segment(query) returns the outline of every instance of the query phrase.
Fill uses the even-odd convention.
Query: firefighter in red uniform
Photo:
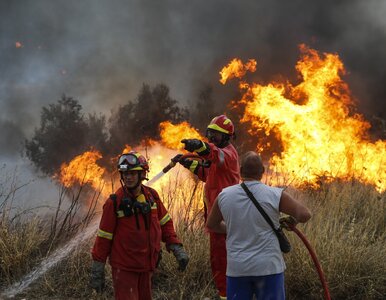
[[[179,269],[183,271],[186,267],[189,259],[176,235],[171,218],[155,190],[142,184],[146,177],[149,167],[145,157],[134,151],[120,156],[118,166],[121,177],[121,187],[105,202],[98,232],[92,252],[93,262],[91,272],[90,285],[97,291],[103,290],[105,277],[104,272],[107,256],[112,269],[112,276],[115,298],[121,300],[147,300],[152,298],[151,291],[151,278],[159,258],[161,247],[161,240],[166,243],[167,250],[172,252],[176,258],[179,265]]]
[[[173,160],[181,164],[199,177],[199,179],[205,182],[205,197],[204,201],[205,207],[205,221],[207,215],[210,211],[216,198],[223,188],[233,185],[238,184],[240,180],[238,152],[230,142],[230,138],[234,135],[234,126],[230,119],[223,115],[213,118],[207,128],[206,135],[208,139],[209,143],[196,139],[185,139],[180,142],[185,143],[185,150],[196,153],[210,163],[210,167],[205,167],[206,164],[200,164],[197,160],[181,159],[181,156],[176,156]],[[209,231],[210,237],[210,255],[212,274],[221,299],[226,299],[226,245],[225,243],[226,235]]]

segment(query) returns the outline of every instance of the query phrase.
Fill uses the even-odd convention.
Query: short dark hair
[[[260,155],[253,151],[249,151],[247,152],[241,156],[240,171],[242,179],[243,178],[253,178],[259,180],[261,179],[265,169]]]

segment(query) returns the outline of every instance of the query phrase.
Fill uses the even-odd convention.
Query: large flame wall
[[[353,178],[374,185],[381,192],[385,190],[386,172],[385,164],[386,154],[386,142],[382,141],[371,142],[366,134],[370,126],[361,115],[352,112],[353,103],[348,86],[340,77],[346,71],[338,55],[328,53],[321,55],[316,51],[301,44],[301,57],[296,66],[300,79],[299,84],[293,85],[288,82],[263,84],[240,81],[240,87],[244,96],[235,104],[244,107],[244,113],[241,120],[251,125],[249,131],[251,135],[264,131],[268,135],[274,132],[281,145],[282,152],[271,156],[270,167],[284,175],[289,174],[295,177],[297,183],[309,183],[314,184],[322,177],[329,179],[336,178]],[[176,125],[169,122],[162,122],[160,126],[160,142],[148,141],[140,143],[135,149],[149,158],[151,170],[149,178],[159,173],[182,148],[181,139],[186,138],[205,139],[187,121]],[[104,185],[102,181],[107,172],[96,163],[103,156],[95,151],[89,151],[77,157],[67,165],[62,165],[61,180],[67,186],[77,182],[90,182],[95,189]],[[256,71],[256,61],[252,59],[245,64],[239,59],[234,59],[220,71],[221,81],[224,85],[230,78],[242,78],[246,73]],[[269,144],[259,143],[254,149],[259,150],[267,148]],[[122,152],[128,151],[132,148],[128,146]]]
[[[386,143],[380,140],[374,143],[370,142],[367,135],[367,131],[370,126],[360,115],[351,113],[349,107],[353,104],[347,84],[339,76],[344,73],[344,67],[337,54],[325,54],[321,57],[317,52],[301,44],[301,58],[295,66],[301,77],[301,82],[294,86],[288,82],[263,85],[256,83],[248,84],[242,81],[239,86],[243,91],[243,96],[237,105],[245,105],[245,112],[241,122],[251,122],[250,134],[255,134],[259,131],[263,130],[269,135],[274,129],[279,135],[283,150],[280,155],[274,155],[270,161],[270,165],[281,172],[293,174],[301,182],[315,183],[322,176],[329,178],[355,178],[363,182],[375,185],[379,191],[385,191],[386,171]],[[224,68],[222,72],[234,72],[235,66],[229,69]],[[257,148],[262,149],[268,145],[258,145]]]

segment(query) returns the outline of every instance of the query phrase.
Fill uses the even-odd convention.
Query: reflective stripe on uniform
[[[219,150],[219,164],[220,166],[224,164],[225,159],[224,157],[224,153],[220,148]]]
[[[171,218],[169,214],[167,213],[160,221],[160,225],[162,226],[168,222]]]
[[[123,210],[119,210],[115,213],[117,213],[117,217],[120,218],[124,217],[124,211]]]
[[[198,153],[202,152],[207,149],[206,144],[204,143],[202,143],[202,147],[198,149],[194,150],[194,151]]]
[[[146,201],[145,195],[144,194],[140,194],[140,195],[136,197],[136,200],[141,203],[145,203]]]
[[[100,228],[97,235],[97,236],[103,238],[105,238],[109,240],[112,240],[113,236],[113,234],[102,230]]]
[[[191,166],[190,164],[189,170],[194,173],[194,172],[198,165],[198,161],[197,160],[193,160]]]

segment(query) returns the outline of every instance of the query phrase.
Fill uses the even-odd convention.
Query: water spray
[[[8,287],[5,291],[0,294],[0,300],[3,297],[9,298],[13,298],[27,288],[31,284],[43,275],[59,262],[62,260],[78,246],[81,245],[82,241],[87,241],[96,231],[98,227],[99,222],[95,221],[84,230],[80,232],[70,241],[66,245],[59,247],[48,257],[43,260],[35,269],[28,274],[24,276],[21,280]]]
[[[90,239],[95,233],[98,228],[99,222],[98,220],[94,220],[85,230],[80,232],[71,240],[65,245],[60,247],[54,251],[51,255],[46,258],[35,268],[28,274],[24,276],[21,280],[13,284],[0,294],[0,299],[4,298],[14,298],[18,294],[22,292],[43,275],[59,262],[68,256],[74,249],[80,245],[82,241],[86,241]],[[193,154],[185,154],[180,157],[179,160],[172,160],[162,171],[155,176],[149,181],[148,181],[147,185],[152,185],[175,166],[178,162],[180,160],[186,158],[199,159],[203,159],[198,156]]]

